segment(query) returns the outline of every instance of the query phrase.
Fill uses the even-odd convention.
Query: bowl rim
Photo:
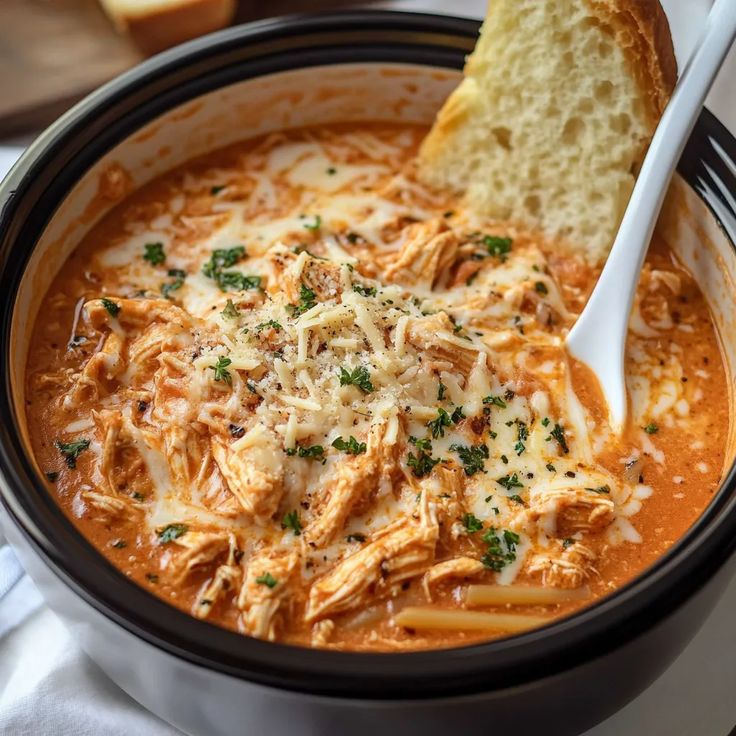
[[[481,692],[508,688],[552,676],[613,650],[657,625],[703,586],[736,550],[736,464],[731,468],[712,502],[684,536],[648,569],[609,596],[572,615],[535,630],[501,639],[457,648],[403,653],[361,653],[308,649],[254,639],[197,619],[172,607],[128,579],[78,533],[39,478],[16,431],[17,417],[10,386],[10,330],[17,290],[34,245],[65,193],[107,150],[168,109],[229,83],[284,70],[318,65],[363,62],[406,63],[460,69],[477,36],[479,21],[464,18],[392,11],[368,10],[287,16],[234,27],[182,45],[146,61],[91,94],[54,123],[29,148],[0,186],[0,277],[4,286],[0,301],[0,501],[15,525],[48,567],[86,603],[136,637],[173,656],[214,671],[262,685],[320,696],[384,700],[469,696]],[[686,147],[678,170],[711,210],[733,246],[736,239],[736,214],[732,205],[736,192],[736,139],[705,109]],[[721,203],[717,215],[705,194]],[[354,32],[347,44],[344,34]]]

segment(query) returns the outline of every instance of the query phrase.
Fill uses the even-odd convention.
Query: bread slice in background
[[[478,213],[531,227],[582,255],[593,265],[602,262],[610,249],[651,137],[676,81],[677,69],[667,20],[657,0],[491,0],[476,48],[467,61],[462,82],[446,101],[421,148],[418,161],[420,178],[429,185],[465,193],[468,204]]]
[[[146,54],[152,54],[185,41],[227,26],[232,21],[236,8],[236,0],[100,0],[102,6],[119,30],[129,35],[138,47]]]

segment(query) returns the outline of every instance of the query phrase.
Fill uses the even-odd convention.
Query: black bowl
[[[508,729],[509,733],[575,734],[615,711],[655,679],[692,638],[733,573],[736,542],[736,472],[733,467],[709,507],[683,538],[646,572],[604,600],[572,616],[539,629],[497,641],[448,650],[399,654],[359,654],[303,649],[251,639],[195,619],[155,598],[126,578],[77,533],[40,480],[21,437],[20,407],[13,398],[11,328],[18,290],[36,243],[69,190],[106,152],[162,113],[223,85],[284,70],[351,63],[394,62],[459,70],[478,33],[476,21],[428,15],[382,12],[353,12],[265,21],[220,32],[155,57],[91,95],[46,131],[15,167],[0,190],[0,373],[2,380],[0,407],[0,497],[7,514],[6,533],[54,606],[79,631],[82,644],[118,683],[158,714],[191,732],[224,733],[254,709],[271,733],[292,732],[295,713],[310,719],[315,733],[414,729],[437,734],[451,727],[469,733]],[[703,112],[680,162],[679,173],[708,205],[734,240],[736,217],[732,206],[736,193],[736,141],[708,111]]]

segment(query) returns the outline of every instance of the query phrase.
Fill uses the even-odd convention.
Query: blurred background
[[[338,0],[0,0],[0,141],[25,143],[33,133],[41,129],[88,92],[146,57],[168,46],[224,26],[284,14],[365,7],[448,13],[470,17],[483,17],[487,0],[385,0],[360,3]],[[670,19],[678,57],[681,64],[689,52],[707,13],[711,0],[661,0]],[[722,118],[733,118],[732,130],[736,129],[736,86],[720,81],[708,105]],[[729,80],[736,80],[736,59],[731,58]]]

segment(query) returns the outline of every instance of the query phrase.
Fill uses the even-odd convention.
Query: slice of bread
[[[651,137],[676,81],[677,69],[667,20],[657,0],[492,0],[475,49],[466,62],[463,81],[446,101],[421,148],[418,161],[420,178],[431,186],[464,192],[469,205],[478,213],[532,227],[596,264],[602,262],[610,249]]]
[[[227,26],[233,18],[236,8],[236,0],[100,0],[101,4],[118,29],[127,34],[145,54],[152,54],[185,41]]]

